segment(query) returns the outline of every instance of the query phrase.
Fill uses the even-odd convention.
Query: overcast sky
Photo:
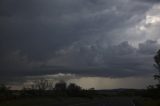
[[[159,0],[1,0],[0,3],[0,72],[0,77],[17,76],[47,75],[61,73],[68,73],[86,76],[108,77],[113,78],[119,78],[143,76],[151,75],[156,72],[153,66],[154,61],[153,57],[158,49],[160,49],[160,7]]]

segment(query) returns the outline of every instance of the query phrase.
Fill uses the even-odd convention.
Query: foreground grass
[[[0,106],[53,106],[62,105],[66,104],[64,105],[71,104],[75,104],[85,102],[89,102],[92,100],[88,98],[70,98],[72,97],[68,98],[51,98],[43,97],[45,98],[40,97],[42,98],[38,97],[40,98],[27,98],[17,99],[5,101],[0,103]]]
[[[94,98],[88,98],[72,97],[33,97],[31,98],[22,98],[9,100],[0,102],[0,106],[68,106],[81,103],[88,103],[98,101],[110,101],[112,103],[115,101],[119,101],[124,99],[122,98],[126,98],[124,97],[108,97],[98,98],[100,97]],[[133,102],[137,105],[135,106],[160,106],[160,99],[158,100],[154,100],[149,98],[135,97]],[[125,100],[131,100],[130,97],[126,97],[127,99]]]
[[[156,99],[146,98],[136,98],[135,101],[136,106],[160,106],[160,99]]]
[[[143,101],[143,105],[146,106],[160,106],[160,100],[146,100],[148,101]]]

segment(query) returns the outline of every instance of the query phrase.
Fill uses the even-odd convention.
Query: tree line
[[[94,88],[86,89],[81,89],[83,88],[74,83],[67,84],[65,81],[61,81],[57,82],[54,86],[53,82],[45,79],[41,79],[33,81],[33,84],[27,87],[24,87],[20,90],[10,90],[10,88],[3,84],[0,85],[0,100],[15,98],[28,97],[86,97],[93,98],[96,94],[96,90],[95,92]]]

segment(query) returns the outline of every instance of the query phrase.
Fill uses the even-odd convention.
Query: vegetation
[[[158,71],[156,75],[154,75],[154,79],[158,81],[159,82],[155,85],[149,85],[146,92],[145,96],[150,97],[153,99],[160,99],[160,50],[159,50],[154,57],[155,64],[154,65],[154,66],[157,70]]]
[[[157,100],[149,99],[144,101],[143,100],[143,105],[141,106],[160,106],[160,100]]]
[[[155,80],[159,81],[158,82],[157,86],[156,84],[157,89],[160,89],[160,49],[155,56],[154,59],[156,64],[154,64],[155,68],[158,70],[158,74],[154,75]]]
[[[21,90],[10,90],[10,88],[4,85],[0,85],[0,101],[3,101],[7,99],[21,98],[40,97],[57,97],[55,98],[64,97],[82,97],[93,98],[96,94],[94,89],[89,89],[87,90],[83,89],[79,86],[73,83],[70,83],[68,86],[65,81],[61,81],[55,84],[55,86],[53,86],[53,82],[45,79],[41,79],[39,80],[33,81],[33,84],[31,86],[25,87]]]

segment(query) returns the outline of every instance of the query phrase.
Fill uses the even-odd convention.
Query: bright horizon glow
[[[147,88],[148,85],[152,85],[157,83],[156,82],[153,77],[153,75],[141,77],[132,77],[118,78],[100,77],[96,76],[94,77],[84,76],[80,76],[73,74],[64,74],[60,73],[60,74],[49,75],[39,76],[26,77],[24,81],[24,82],[19,83],[13,82],[15,83],[10,82],[10,84],[12,87],[12,89],[22,89],[24,85],[25,87],[29,86],[34,83],[32,81],[39,79],[45,79],[51,81],[53,81],[53,85],[57,82],[61,80],[67,81],[66,82],[67,84],[72,83],[74,83],[80,86],[85,89],[94,88],[98,90],[103,89],[113,89],[124,88],[129,89],[127,88],[139,89],[143,89]]]

